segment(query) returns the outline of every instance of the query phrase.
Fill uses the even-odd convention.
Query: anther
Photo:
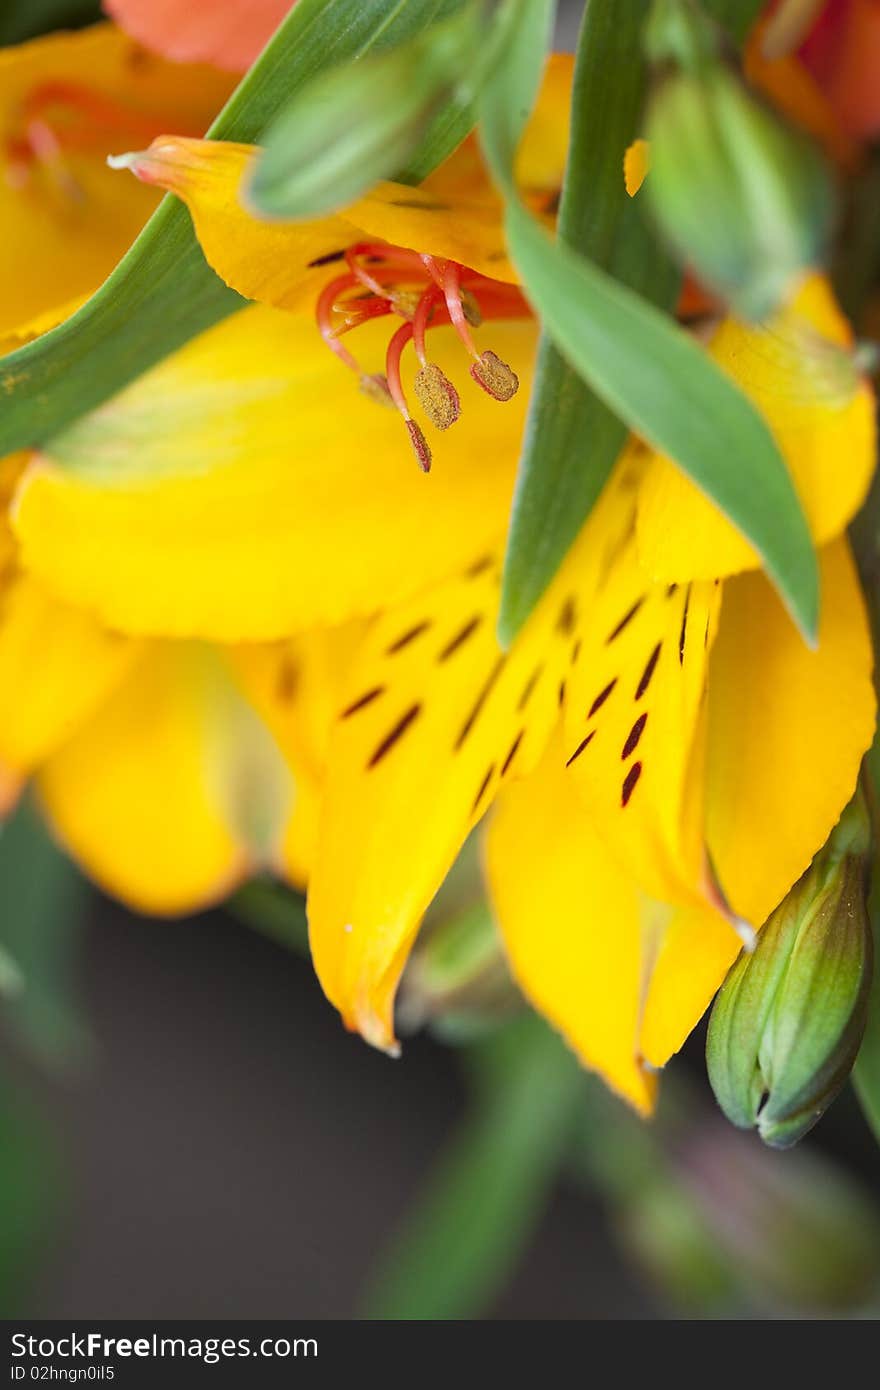
[[[360,389],[368,398],[377,403],[393,409],[395,406],[386,377],[380,373],[369,374],[364,372],[360,378]]]
[[[466,320],[469,325],[476,328],[480,327],[483,321],[483,317],[478,300],[471,290],[461,289],[461,305]]]
[[[436,364],[428,362],[418,370],[414,383],[414,390],[425,413],[438,430],[447,430],[460,416],[460,402],[457,390]]]
[[[431,451],[423,432],[418,424],[410,417],[406,423],[413,449],[422,471],[426,473],[430,471],[432,459]]]
[[[501,402],[509,401],[517,392],[519,385],[518,377],[506,363],[490,350],[486,350],[471,364],[470,373],[474,380],[494,399]]]

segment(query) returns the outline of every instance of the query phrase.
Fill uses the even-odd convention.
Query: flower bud
[[[480,904],[466,909],[438,924],[417,945],[404,975],[397,1005],[398,1027],[409,1032],[426,1025],[448,1041],[463,1041],[479,1034],[517,1007],[521,999],[510,976],[495,924],[484,905]]]
[[[833,211],[832,185],[820,156],[808,140],[785,125],[746,85],[720,54],[720,33],[686,0],[655,0],[646,31],[646,46],[657,75],[647,112],[646,133],[650,147],[650,173],[643,186],[663,235],[700,279],[729,301],[735,312],[745,319],[761,319],[789,297],[799,277],[820,260],[829,234]]]
[[[817,1121],[843,1085],[855,1060],[865,1027],[872,968],[872,940],[866,905],[866,869],[870,825],[860,795],[846,810],[829,841],[764,926],[752,955],[742,954],[728,974],[713,1007],[707,1042],[708,1073],[715,1095],[727,1118],[740,1128],[756,1127],[766,1143],[783,1149],[797,1142]]]

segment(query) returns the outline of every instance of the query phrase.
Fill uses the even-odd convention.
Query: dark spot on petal
[[[562,635],[567,636],[573,633],[577,619],[577,609],[574,597],[570,595],[564,600],[556,621],[556,631]]]
[[[687,631],[687,626],[690,597],[690,590],[688,590],[683,612],[678,647],[680,665],[683,665],[685,650]]]
[[[390,205],[402,208],[438,212],[443,211],[447,212],[452,211],[448,204],[423,198],[396,198],[389,200]]]
[[[421,704],[415,704],[408,709],[385,738],[378,746],[371,757],[367,765],[368,769],[375,767],[391,750],[418,716],[421,710]]]
[[[678,583],[672,583],[667,586],[666,593],[666,597],[669,598],[673,596],[677,591],[678,587]]]
[[[437,657],[437,662],[444,662],[456,652],[477,630],[482,622],[482,615],[476,615],[461,629],[441,651]]]
[[[299,671],[296,664],[290,656],[283,656],[279,662],[275,688],[277,699],[283,703],[290,703],[295,697],[299,682]]]
[[[342,711],[341,718],[347,718],[369,705],[376,699],[384,693],[385,687],[380,686],[371,689]]]
[[[563,678],[559,685],[558,694],[558,703],[560,708],[564,705],[566,693],[566,682]]]
[[[641,677],[634,696],[636,701],[642,698],[647,690],[654,673],[661,651],[662,643],[658,642],[650,656]]]
[[[519,699],[517,706],[517,711],[522,712],[525,708],[534,691],[543,671],[543,666],[539,665],[532,673],[525,685]]]
[[[471,814],[474,814],[478,808],[488,787],[495,770],[494,762],[487,771],[479,788],[472,807]]]
[[[625,760],[634,752],[639,742],[648,718],[648,712],[644,711],[639,717],[634,724],[628,736],[621,753],[621,759]]]
[[[397,653],[405,648],[431,627],[431,623],[428,619],[414,626],[405,632],[387,647],[385,655],[392,655]]]
[[[638,760],[631,767],[627,773],[622,786],[621,806],[626,807],[642,772],[642,763]]]
[[[566,767],[571,766],[587,747],[595,736],[595,730],[592,730],[581,742],[566,761]]]
[[[307,263],[307,268],[316,268],[335,263],[343,259],[345,254],[344,250],[337,250],[318,257],[312,260]]]
[[[521,744],[525,730],[520,730],[509,750],[502,765],[500,776],[504,777],[511,765]]]
[[[470,566],[465,572],[465,577],[471,578],[475,578],[484,573],[494,565],[494,559],[490,554],[479,559]]]
[[[491,671],[457,737],[454,746],[454,751],[459,751],[472,730],[480,713],[503,670],[506,662],[506,657],[500,656]]]
[[[620,635],[635,616],[643,604],[645,596],[641,595],[628,611],[621,619],[605,640],[605,644],[609,645]]]
[[[615,676],[608,684],[595,698],[588,712],[588,718],[593,717],[604,704],[611,694],[617,683],[617,679]]]
[[[577,663],[581,649],[581,641],[577,640],[573,645],[570,658],[571,665],[575,665]]]

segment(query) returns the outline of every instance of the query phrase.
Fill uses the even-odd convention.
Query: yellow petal
[[[573,54],[553,53],[548,58],[537,100],[525,129],[516,157],[517,182],[525,197],[537,207],[547,206],[555,195],[557,199],[562,186],[568,153],[570,126],[570,111],[574,66]],[[448,160],[431,178],[436,178],[444,169],[454,171],[454,160]]]
[[[415,465],[400,415],[362,396],[352,373],[324,348],[313,325],[304,318],[254,307],[209,331],[53,442],[51,452],[35,460],[22,485],[13,516],[25,563],[53,591],[126,631],[215,638],[231,642],[272,639],[321,623],[333,624],[403,599],[466,563],[502,534],[508,514],[535,335],[532,323],[488,324],[485,339],[525,378],[520,394],[507,405],[493,400],[467,379],[467,361],[451,329],[439,328],[428,338],[433,358],[462,388],[462,418],[437,444],[433,471],[426,478]],[[380,366],[388,329],[380,323],[359,328],[357,349],[371,369]],[[403,375],[412,382],[413,361]]]
[[[290,778],[267,731],[237,694],[216,654],[195,644],[150,643],[128,677],[99,710],[48,763],[38,782],[49,818],[69,850],[101,885],[139,910],[157,915],[190,912],[224,896],[242,878],[273,858],[291,803]]]
[[[225,282],[249,298],[290,310],[310,304],[326,278],[326,261],[356,242],[375,239],[454,260],[495,279],[514,281],[517,277],[508,259],[503,234],[503,206],[488,179],[476,138],[469,138],[417,188],[387,181],[333,217],[311,222],[268,223],[252,215],[246,208],[246,182],[258,147],[222,142],[205,142],[168,135],[155,140],[149,149],[121,160],[142,180],[173,192],[187,203],[206,258]],[[550,60],[539,98],[518,154],[517,171],[526,200],[537,212],[554,213],[565,165],[572,66],[569,55],[556,55]]]
[[[530,1002],[558,1028],[586,1065],[599,1071],[607,1083],[645,1114],[652,1109],[657,1081],[643,1066],[639,1055],[640,1014],[645,985],[645,946],[649,930],[642,921],[640,897],[633,882],[620,872],[581,806],[565,773],[563,747],[560,739],[554,739],[538,769],[529,777],[503,791],[490,821],[485,842],[485,862],[491,897],[514,976]]]
[[[759,927],[825,841],[853,791],[862,755],[871,743],[875,718],[871,644],[863,599],[847,542],[841,539],[821,552],[821,614],[818,650],[808,651],[766,580],[760,575],[745,575],[725,585],[724,611],[711,663],[707,807],[708,845],[723,889],[737,913]]]
[[[303,888],[310,877],[317,845],[319,804],[325,778],[331,727],[342,705],[344,684],[355,652],[363,637],[363,623],[353,623],[338,629],[318,629],[289,640],[268,644],[252,644],[229,648],[225,653],[241,689],[273,734],[294,776],[295,793],[292,809],[276,854],[275,868],[297,887]]]
[[[31,576],[15,573],[2,584],[0,615],[0,761],[19,774],[29,773],[64,741],[124,677],[138,653],[138,643],[103,629],[87,614],[53,599]]]
[[[116,264],[156,204],[155,191],[120,179],[105,167],[106,155],[169,127],[200,134],[226,98],[231,81],[208,68],[173,65],[146,53],[110,25],[101,24],[74,34],[53,34],[0,53],[0,333],[60,303],[94,290]],[[29,133],[45,144],[55,138],[60,144],[60,153],[35,162],[26,158]]]
[[[295,309],[311,303],[327,277],[327,264],[354,243],[379,239],[460,262],[497,279],[514,278],[505,251],[499,202],[487,185],[469,201],[458,195],[454,205],[439,200],[428,182],[419,188],[387,182],[378,184],[371,193],[336,216],[312,222],[265,222],[248,211],[242,199],[243,183],[258,152],[257,147],[162,136],[143,153],[127,157],[126,162],[140,180],[175,193],[187,203],[205,258],[223,280],[244,296],[282,309]]]
[[[600,500],[569,558],[519,638],[505,656],[495,637],[500,575],[495,564],[483,563],[380,620],[368,635],[332,739],[318,858],[308,900],[313,957],[322,986],[347,1023],[377,1046],[393,1046],[392,1005],[397,982],[421,918],[469,832],[494,798],[500,785],[527,773],[540,757],[557,714],[583,613],[593,591],[604,550],[619,524],[619,513],[631,515],[614,486]]]
[[[731,319],[724,320],[711,341],[710,355],[744,390],[768,421],[790,470],[816,543],[822,544],[839,534],[863,502],[875,464],[874,400],[870,385],[857,377],[844,352],[851,346],[851,335],[824,279],[815,275],[805,283],[789,311],[765,327],[748,326]],[[642,561],[656,578],[678,581],[726,576],[761,564],[753,547],[669,459],[654,457],[640,496],[638,531]]]
[[[652,1066],[661,1067],[679,1050],[708,1007],[742,946],[742,941],[727,921],[714,911],[683,908],[676,913],[659,943],[646,998],[640,1036],[640,1053]]]
[[[624,178],[626,193],[633,198],[640,189],[649,170],[650,160],[650,147],[646,140],[640,138],[633,141],[625,151],[624,160]]]
[[[658,899],[685,903],[701,900],[704,862],[701,785],[704,696],[708,660],[720,602],[720,588],[711,583],[670,586],[652,584],[638,564],[634,539],[630,538],[617,554],[588,613],[588,621],[569,686],[565,724],[567,773],[617,864],[648,894]]]

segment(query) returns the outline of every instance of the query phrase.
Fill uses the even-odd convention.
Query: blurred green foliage
[[[79,27],[102,18],[99,0],[3,0],[0,4],[0,44],[7,45],[21,42],[38,35],[56,29]]]

